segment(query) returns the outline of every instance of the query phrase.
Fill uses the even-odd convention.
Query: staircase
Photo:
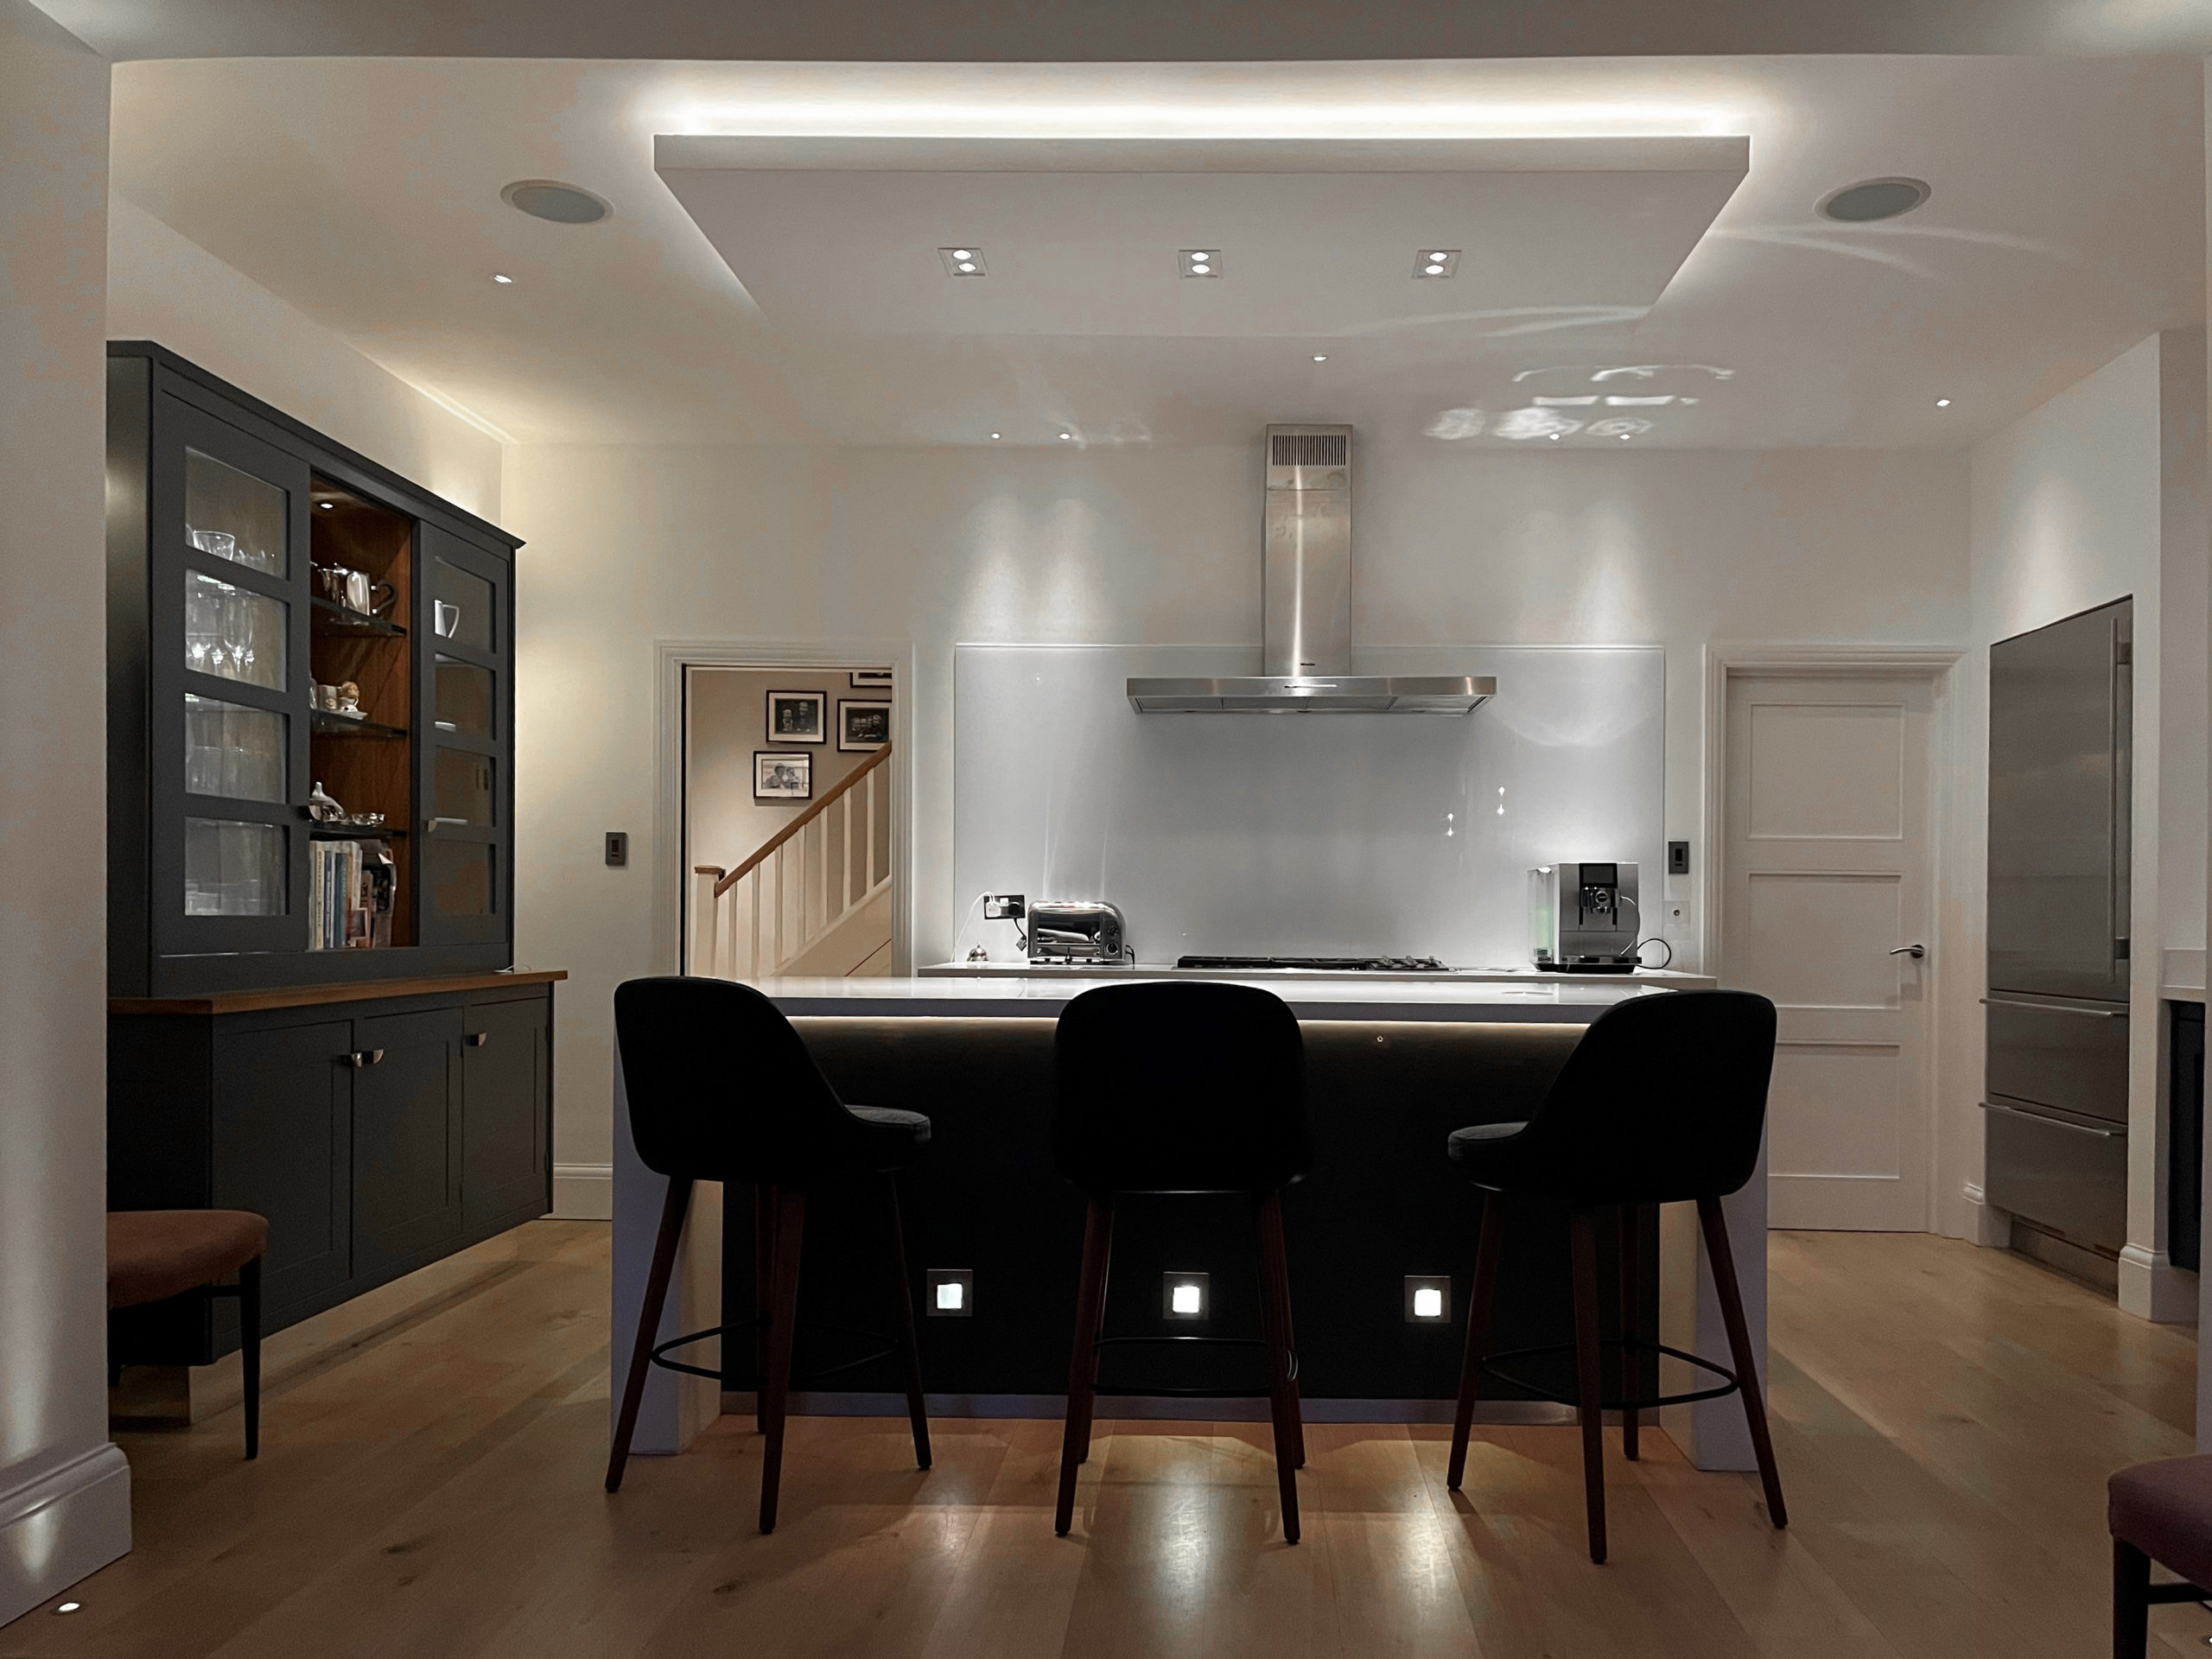
[[[734,869],[696,866],[693,929],[687,971],[750,982],[785,976],[855,976],[889,974],[893,924],[888,744]]]

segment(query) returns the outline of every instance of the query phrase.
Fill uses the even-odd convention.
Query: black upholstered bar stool
[[[791,1022],[759,991],[737,982],[702,977],[658,977],[626,982],[615,992],[616,1027],[634,1143],[645,1166],[670,1179],[605,1483],[609,1492],[620,1487],[649,1364],[721,1381],[722,1372],[669,1358],[670,1351],[742,1328],[758,1331],[760,1427],[766,1438],[760,1497],[760,1530],[772,1532],[776,1520],[808,1192],[831,1180],[874,1180],[882,1195],[887,1274],[898,1306],[897,1332],[880,1349],[829,1370],[842,1372],[896,1351],[902,1354],[917,1465],[929,1469],[931,1457],[894,1176],[931,1139],[930,1119],[912,1111],[845,1104],[822,1075]],[[758,1319],[699,1331],[654,1345],[693,1185],[699,1180],[752,1183],[755,1188],[763,1313]]]
[[[1311,1166],[1314,1137],[1305,1090],[1303,1040],[1296,1020],[1281,999],[1255,988],[1205,982],[1151,982],[1102,988],[1077,995],[1061,1013],[1055,1034],[1055,1165],[1090,1198],[1071,1370],[1055,1530],[1064,1536],[1071,1526],[1078,1465],[1088,1459],[1101,1348],[1120,1342],[1229,1343],[1263,1348],[1286,1541],[1300,1538],[1294,1471],[1305,1460],[1280,1194]],[[1249,1194],[1261,1258],[1262,1339],[1102,1338],[1116,1202],[1122,1194]],[[1166,1388],[1127,1392],[1195,1394],[1201,1390]]]
[[[1462,1485],[1472,1411],[1485,1364],[1559,1348],[1487,1355],[1488,1325],[1497,1283],[1505,1201],[1527,1195],[1565,1203],[1570,1210],[1576,1332],[1577,1395],[1583,1444],[1589,1548],[1594,1563],[1606,1558],[1601,1410],[1621,1410],[1624,1455],[1637,1458],[1639,1411],[1740,1392],[1773,1526],[1788,1522],[1720,1199],[1745,1186],[1757,1167],[1777,1031],[1774,1005],[1751,993],[1712,990],[1650,995],[1617,1005],[1592,1022],[1534,1116],[1526,1122],[1478,1125],[1451,1135],[1447,1154],[1468,1179],[1486,1192],[1447,1484],[1454,1491]],[[1641,1270],[1637,1243],[1644,1205],[1695,1201],[1732,1354],[1733,1371],[1643,1337],[1637,1330]],[[1722,1378],[1720,1386],[1648,1400],[1601,1398],[1601,1348],[1620,1349],[1625,1388],[1634,1356],[1664,1353]],[[1597,1215],[1615,1209],[1622,1254],[1622,1333],[1612,1344],[1599,1340]]]

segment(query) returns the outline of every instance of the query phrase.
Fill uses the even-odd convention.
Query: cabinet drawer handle
[[[356,1070],[380,1064],[385,1057],[385,1050],[380,1048],[353,1052],[344,1057],[346,1063]]]
[[[481,1048],[488,1043],[490,1034],[488,1031],[466,1033],[464,1042],[469,1046]]]

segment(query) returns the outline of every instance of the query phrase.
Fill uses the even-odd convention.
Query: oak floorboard
[[[1061,1427],[1056,1421],[935,1422],[935,1467],[916,1471],[904,1419],[793,1419],[777,1534],[755,1530],[762,1440],[747,1418],[723,1418],[684,1457],[637,1459],[620,1495],[601,1491],[608,1414],[607,1233],[603,1224],[537,1223],[514,1264],[269,1390],[260,1460],[240,1460],[233,1412],[186,1430],[119,1433],[132,1464],[137,1549],[73,1591],[85,1610],[65,1618],[38,1610],[0,1631],[0,1659],[657,1659],[725,1651],[764,1659],[921,1655],[929,1659],[2068,1659],[2106,1650],[2108,1560],[2102,1484],[2113,1467],[2193,1446],[2195,1332],[2135,1321],[2093,1293],[2012,1255],[1920,1236],[1779,1234],[1770,1236],[1770,1414],[1793,1525],[1776,1533],[1751,1476],[1698,1472],[1656,1431],[1635,1465],[1605,1432],[1611,1560],[1586,1560],[1578,1435],[1567,1426],[1480,1427],[1462,1493],[1444,1487],[1448,1429],[1436,1426],[1313,1424],[1299,1484],[1304,1541],[1285,1543],[1266,1424],[1100,1421],[1068,1538],[1052,1531]],[[2153,1610],[2154,1654],[2203,1652],[2212,1613],[2185,1605]]]

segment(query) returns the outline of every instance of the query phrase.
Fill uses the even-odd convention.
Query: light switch
[[[605,864],[611,868],[622,868],[627,865],[628,837],[626,832],[607,832],[605,837]]]

